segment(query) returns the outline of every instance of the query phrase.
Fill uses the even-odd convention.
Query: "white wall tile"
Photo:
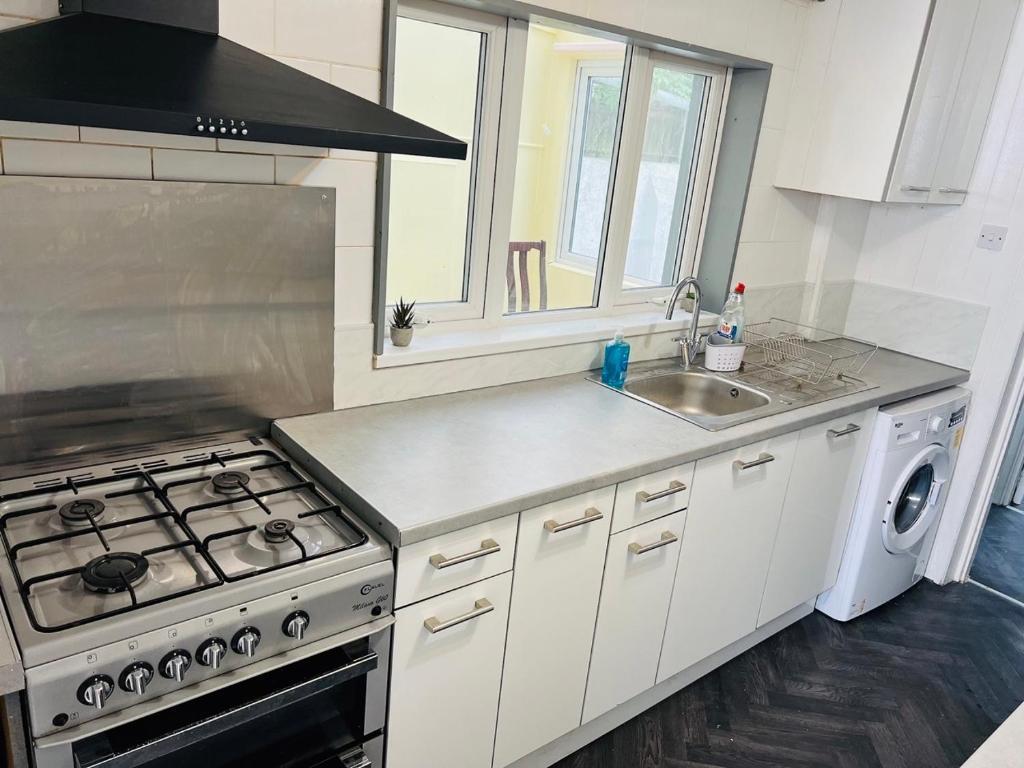
[[[12,175],[62,176],[112,178],[152,178],[151,150],[143,148],[62,142],[15,139],[3,139],[3,149],[5,172]]]
[[[102,144],[113,144],[129,146],[158,147],[185,149],[212,150],[216,149],[216,140],[209,137],[162,134],[139,131],[119,130],[81,126],[81,141]]]
[[[32,20],[20,17],[8,16],[0,15],[0,30],[4,30],[23,25],[27,23],[31,23]]]
[[[743,225],[740,242],[762,242],[771,240],[780,196],[774,187],[758,186],[750,188],[743,220]]]
[[[783,131],[766,127],[763,127],[760,134],[752,172],[752,184],[763,186],[774,184],[782,145]]]
[[[289,0],[277,3],[275,53],[284,56],[356,65],[371,68],[380,67],[383,17],[383,5],[381,0]]]
[[[59,14],[59,0],[0,0],[0,14],[4,15],[25,17],[37,20],[51,18]]]
[[[7,138],[29,138],[74,141],[79,141],[79,130],[78,126],[10,121],[0,120],[0,137]]]
[[[275,0],[219,0],[219,28],[221,36],[265,54],[271,54],[274,49]]]
[[[374,252],[373,247],[337,247],[336,251],[335,270],[335,321],[337,326],[371,323]]]
[[[154,178],[162,180],[196,181],[274,184],[274,160],[272,156],[162,149],[153,149]]]
[[[587,0],[587,18],[608,24],[629,29],[639,29],[642,24],[647,0]]]
[[[329,154],[327,148],[296,145],[277,144],[242,140],[217,139],[217,149],[222,152],[235,152],[272,155],[290,155],[306,157],[325,157]]]
[[[380,102],[381,76],[379,71],[370,69],[345,65],[332,65],[330,79],[331,83],[356,95],[376,103]],[[375,154],[351,150],[331,149],[329,153],[331,157],[347,159],[375,160]]]
[[[821,196],[807,193],[788,190],[778,190],[779,200],[776,218],[772,234],[772,240],[783,242],[805,242],[809,240],[814,224]]]
[[[374,242],[375,226],[376,163],[333,159],[313,159],[289,157],[276,157],[276,183],[281,184],[291,184],[307,186],[336,187],[337,191],[336,205],[337,211],[335,240],[337,246],[372,246]]]
[[[769,86],[763,119],[764,126],[773,129],[784,130],[787,124],[789,103],[793,85],[794,71],[780,66],[772,67]]]
[[[702,36],[704,19],[706,15],[702,0],[648,0],[644,12],[641,29],[648,33],[696,45]]]
[[[327,62],[298,58],[282,56],[274,56],[275,59],[280,62],[319,79],[326,81],[330,80],[331,63]]]
[[[763,2],[775,3],[779,0],[714,0],[710,3],[705,0],[704,23],[699,43],[706,47],[731,53],[742,54],[747,46],[747,31],[752,9],[755,4]]]

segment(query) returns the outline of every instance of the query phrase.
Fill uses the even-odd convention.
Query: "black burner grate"
[[[0,515],[0,538],[8,555],[21,598],[31,625],[39,632],[56,632],[259,575],[342,552],[365,544],[369,538],[347,516],[339,506],[330,502],[313,483],[305,479],[290,463],[267,449],[227,456],[233,462],[263,458],[263,463],[246,467],[247,473],[228,468],[223,457],[214,453],[205,458],[179,464],[77,481],[69,475],[62,486],[51,486],[0,496],[0,504],[51,495],[58,490],[69,490],[83,497],[61,507],[58,512],[64,520],[72,508],[76,528],[65,532],[11,544],[8,534],[10,520],[59,509],[53,504],[45,504]],[[212,534],[200,540],[188,523],[189,516],[198,512],[232,508],[241,500],[249,500],[267,514],[269,523],[275,522],[270,506],[275,495],[303,490],[319,505],[297,517],[304,518],[316,515],[331,516],[355,534],[350,543],[311,555],[287,526],[275,526],[270,529],[298,546],[299,555],[289,561],[236,574],[226,574],[208,547],[213,541],[245,534],[257,530],[258,526],[246,526]],[[128,593],[131,604],[93,616],[55,626],[44,626],[38,621],[31,604],[32,588],[40,584],[78,575],[87,584],[94,579],[99,560],[104,561],[100,574],[116,579],[116,584],[105,582],[103,591]],[[137,568],[154,556],[168,551],[196,551],[214,575],[213,580],[193,565],[202,584],[140,601],[132,582],[135,573],[127,567],[126,558],[131,558]],[[80,536],[96,536],[107,553],[82,566],[24,579],[18,567],[18,554],[27,549],[69,540]],[[106,500],[131,495],[151,494],[163,511],[103,524],[98,521],[104,502],[84,495],[89,488],[135,478],[141,487],[103,494]],[[183,541],[134,553],[113,553],[104,531],[161,521],[181,533]],[[225,499],[176,509],[167,492],[175,487],[212,482],[206,475],[172,481],[161,486],[153,477],[166,473],[219,465],[226,470],[214,476],[214,488],[227,491]],[[278,470],[293,480],[285,485],[255,492],[249,487],[250,473]],[[122,562],[112,565],[111,561],[119,558]]]

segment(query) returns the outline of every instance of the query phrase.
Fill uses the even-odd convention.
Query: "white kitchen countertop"
[[[1024,704],[1022,704],[981,746],[964,764],[962,768],[1024,768]]]
[[[966,382],[969,372],[880,349],[860,375],[878,388],[712,432],[586,380],[587,373],[280,420],[273,424],[273,437],[359,515],[398,547],[782,434],[858,411]]]

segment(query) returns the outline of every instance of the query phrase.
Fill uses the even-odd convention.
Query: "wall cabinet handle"
[[[733,461],[734,468],[741,471],[750,469],[764,465],[775,461],[775,457],[768,453],[761,453],[757,459],[745,462],[741,460]]]
[[[636,493],[636,499],[638,503],[646,503],[662,499],[686,490],[687,486],[683,483],[678,481],[671,481],[666,489],[657,492],[651,493],[644,491],[640,491]]]
[[[861,427],[857,424],[849,423],[845,428],[837,430],[835,429],[827,429],[827,435],[832,438],[837,438],[849,435],[860,431]]]
[[[556,520],[552,519],[547,520],[544,524],[544,528],[551,533],[557,533],[568,530],[603,519],[603,514],[597,509],[592,507],[587,509],[582,517],[559,524]]]
[[[679,540],[677,536],[667,531],[662,533],[659,540],[651,544],[643,545],[636,543],[629,543],[628,548],[629,552],[635,555],[640,555],[666,546],[676,542]]]
[[[905,192],[930,192],[932,188],[927,186],[909,185],[902,185],[900,189]]]
[[[479,549],[460,555],[449,558],[441,554],[432,555],[429,559],[430,564],[440,570],[464,563],[492,554],[499,552],[501,548],[495,540],[489,538],[482,541]]]
[[[956,188],[946,187],[941,187],[937,190],[941,193],[950,194],[962,194],[966,195],[970,191],[967,189]]]
[[[482,598],[475,601],[473,609],[466,613],[443,622],[436,617],[427,618],[424,622],[424,627],[432,634],[436,634],[444,631],[494,611],[494,607],[487,598]]]

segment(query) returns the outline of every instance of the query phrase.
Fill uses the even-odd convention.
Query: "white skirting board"
[[[715,669],[813,612],[814,605],[812,601],[800,605],[741,639],[610,711],[586,723],[556,740],[513,763],[509,768],[548,768],[578,750],[684,688]]]

